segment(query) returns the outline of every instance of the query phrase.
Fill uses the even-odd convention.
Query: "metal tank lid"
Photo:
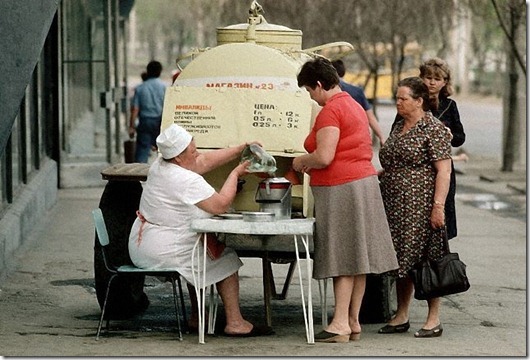
[[[295,30],[285,26],[281,25],[273,24],[263,21],[262,23],[256,24],[255,28],[259,31],[280,31],[298,33],[296,34],[302,35],[302,30]],[[247,23],[243,23],[239,24],[230,25],[225,27],[219,27],[218,29],[228,30],[232,29],[239,30],[247,30],[251,24]]]
[[[229,43],[246,42],[262,45],[285,50],[297,51],[301,50],[302,40],[302,31],[291,29],[285,26],[273,24],[269,24],[263,16],[263,8],[254,0],[250,6],[248,22],[244,23],[226,26],[217,28],[217,45],[221,45]]]

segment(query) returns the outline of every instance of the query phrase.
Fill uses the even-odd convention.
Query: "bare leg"
[[[388,323],[393,326],[403,324],[409,320],[409,309],[412,299],[413,289],[414,291],[412,280],[408,277],[404,278],[399,278],[396,283],[397,301],[397,309],[396,316]]]
[[[352,333],[361,333],[361,326],[359,322],[359,315],[363,297],[365,292],[366,282],[366,275],[364,274],[354,276],[353,289],[351,294],[351,298],[349,312],[349,326]]]
[[[252,330],[253,326],[252,324],[244,319],[240,311],[239,300],[239,281],[238,274],[237,272],[217,283],[217,290],[223,302],[226,318],[225,332],[229,334],[244,334],[248,333]]]
[[[428,304],[428,314],[427,319],[423,327],[425,329],[429,330],[439,325],[440,323],[439,315],[440,303],[441,303],[440,298],[435,298],[427,300]]]
[[[331,322],[325,330],[329,332],[341,335],[351,334],[351,330],[349,324],[349,317],[350,305],[354,284],[354,276],[340,276],[333,278],[335,305],[333,318]]]

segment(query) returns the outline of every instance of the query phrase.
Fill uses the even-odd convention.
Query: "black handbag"
[[[123,142],[124,150],[124,159],[125,163],[134,163],[135,161],[136,141],[133,139],[128,139],[130,140],[126,140]]]
[[[467,291],[471,287],[466,272],[466,266],[459,258],[458,253],[450,253],[449,246],[445,228],[439,231],[443,234],[434,233],[433,236],[443,236],[446,253],[441,259],[436,261],[425,259],[414,266],[409,272],[409,274],[414,284],[415,291],[414,294],[415,299],[424,300]]]

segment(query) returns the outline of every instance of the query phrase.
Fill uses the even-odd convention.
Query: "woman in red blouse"
[[[314,196],[316,228],[314,242],[314,263],[313,278],[318,279],[332,278],[335,301],[333,320],[323,331],[315,335],[315,340],[322,342],[346,342],[360,339],[361,328],[359,314],[368,273],[382,273],[399,268],[390,234],[379,187],[377,172],[372,163],[372,145],[367,116],[362,107],[339,87],[339,76],[329,60],[318,58],[304,63],[297,77],[298,84],[309,92],[310,97],[322,107],[304,144],[307,154],[294,158],[293,166],[296,171],[310,174],[310,185]]]

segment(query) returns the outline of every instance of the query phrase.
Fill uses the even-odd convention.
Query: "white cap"
[[[180,126],[176,124],[172,124],[160,133],[156,140],[159,151],[164,159],[171,159],[181,154],[188,146],[192,140],[192,136],[185,129]]]

